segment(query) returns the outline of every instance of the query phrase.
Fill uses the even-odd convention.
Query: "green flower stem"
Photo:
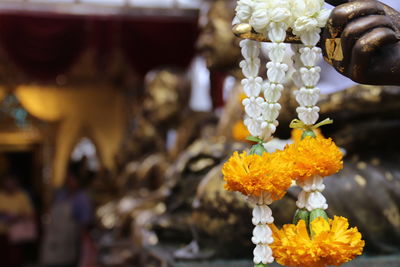
[[[268,265],[260,263],[261,264],[255,264],[254,267],[267,267]]]
[[[293,224],[297,225],[297,224],[300,220],[304,220],[307,226],[309,223],[310,212],[308,210],[304,209],[298,209],[296,212],[293,220]]]
[[[324,218],[327,222],[329,222],[329,218],[326,212],[322,209],[316,209],[310,212],[308,228],[309,228],[312,239],[313,238],[315,234],[311,229],[311,222],[320,217]]]
[[[329,222],[329,218],[326,212],[324,211],[326,210],[320,209],[314,209],[314,210],[310,212],[310,223],[314,220],[318,218],[319,217],[320,217],[324,218],[327,222]]]
[[[301,120],[297,119],[292,120],[289,127],[295,129],[303,129],[304,131],[301,138],[302,139],[307,138],[305,137],[310,136],[314,138],[316,137],[316,135],[313,130],[317,129],[322,126],[330,124],[334,123],[332,122],[334,121],[328,118],[314,125],[308,125],[304,124]]]
[[[301,137],[301,141],[302,140],[309,136],[313,138],[316,138],[316,135],[314,131],[312,130],[306,130],[304,131],[303,132]]]
[[[250,150],[249,154],[252,155],[256,155],[254,154],[262,156],[265,153],[267,153],[267,151],[264,147],[262,143],[258,143],[258,144],[253,145],[251,149]]]

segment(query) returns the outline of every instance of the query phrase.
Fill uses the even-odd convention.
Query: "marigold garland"
[[[343,168],[343,154],[333,141],[330,138],[328,139],[318,135],[316,138],[311,137],[307,137],[304,139],[287,146],[284,151],[284,155],[287,159],[289,161],[293,162],[294,166],[294,173],[296,171],[297,181],[302,182],[313,176],[317,175],[323,177],[325,177],[336,173]]]
[[[351,260],[358,255],[361,255],[365,244],[360,233],[356,227],[350,229],[347,218],[335,216],[333,220],[329,220],[329,223],[324,219],[320,217],[311,222],[310,229],[313,233],[313,238],[309,235],[306,224],[304,220],[300,220],[297,225],[290,224],[286,225],[280,230],[274,225],[271,225],[274,239],[274,243],[270,245],[273,250],[273,255],[278,263],[287,266],[312,267],[323,267],[327,265],[333,265],[338,266]]]
[[[226,182],[225,189],[231,191],[237,191],[247,196],[260,196],[264,192],[269,193],[274,201],[283,197],[291,184],[294,173],[291,171],[292,167],[291,163],[286,161],[282,156],[282,150],[271,154],[265,152],[262,156],[258,155],[249,155],[245,152],[241,153],[235,152],[231,157],[224,165],[222,171]]]

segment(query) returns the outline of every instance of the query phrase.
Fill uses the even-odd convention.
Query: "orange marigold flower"
[[[249,155],[245,152],[241,153],[235,152],[231,157],[224,165],[222,171],[226,182],[225,189],[231,191],[237,191],[247,196],[260,196],[262,192],[266,192],[270,194],[272,199],[276,200],[282,198],[291,184],[292,178],[294,174],[291,170],[290,162],[285,161],[282,157],[282,151],[281,151],[270,154],[265,152],[262,156],[258,155]]]
[[[244,124],[243,121],[239,121],[235,123],[232,129],[232,137],[237,141],[246,141],[246,139],[250,134],[247,128]]]
[[[343,154],[330,137],[329,139],[319,136],[315,138],[311,137],[307,137],[304,139],[287,146],[284,151],[285,156],[288,161],[292,161],[294,165],[294,169],[293,171],[297,173],[297,180],[302,182],[315,175],[323,177],[336,173],[343,168]]]
[[[338,266],[351,260],[362,253],[365,242],[361,239],[362,237],[357,228],[350,228],[347,219],[343,217],[339,217],[335,216],[333,220],[327,221],[320,217],[311,222],[310,230],[314,233],[312,239],[308,233],[306,224],[304,220],[299,221],[297,225],[290,224],[284,225],[280,231],[275,225],[271,225],[274,239],[274,243],[270,245],[273,251],[273,255],[278,263],[287,266],[312,267],[324,267],[327,265],[333,265]]]

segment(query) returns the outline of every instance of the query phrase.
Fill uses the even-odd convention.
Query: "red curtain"
[[[53,78],[58,74],[65,72],[79,57],[85,47],[86,43],[87,26],[84,17],[70,16],[32,15],[4,14],[0,16],[0,37],[1,43],[6,53],[22,71],[33,77],[40,79],[48,79]]]
[[[197,18],[187,19],[157,18],[133,19],[128,18],[122,21],[121,43],[124,54],[132,65],[139,73],[143,75],[156,66],[169,65],[179,66],[184,68],[188,66],[195,53],[195,44],[198,33]]]
[[[215,109],[221,107],[223,107],[225,103],[224,104],[223,93],[224,83],[227,76],[226,73],[213,71],[210,74],[210,91],[213,107]]]
[[[113,16],[105,17],[41,14],[34,13],[30,14],[19,13],[17,14],[0,14],[0,42],[6,53],[21,70],[33,78],[42,80],[53,79],[59,74],[64,73],[77,61],[84,50],[90,47],[98,53],[95,59],[99,69],[105,69],[109,63],[110,55],[116,49],[122,49],[123,56],[139,74],[144,75],[150,70],[165,65],[179,66],[184,68],[188,66],[195,53],[195,43],[198,34],[197,17],[189,18],[168,18],[159,17],[147,18],[134,18]]]
[[[95,64],[100,72],[106,71],[111,62],[113,52],[115,52],[114,49],[116,47],[115,43],[118,42],[120,30],[120,25],[119,21],[106,17],[102,18],[101,17],[97,18],[91,18],[90,26],[88,35],[90,35],[89,46],[94,49],[95,55]]]

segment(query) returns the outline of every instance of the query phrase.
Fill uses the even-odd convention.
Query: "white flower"
[[[278,121],[276,120],[271,123],[272,122],[267,122],[265,121],[261,123],[261,127],[262,131],[261,136],[264,140],[267,139],[269,139],[276,130],[277,124],[278,126]]]
[[[284,41],[286,37],[286,31],[289,25],[283,22],[271,22],[268,26],[268,38],[273,42],[280,43]]]
[[[299,106],[308,107],[315,106],[319,100],[320,90],[319,88],[308,89],[303,87],[301,89],[294,92],[297,102],[301,105]]]
[[[253,244],[269,244],[273,243],[272,231],[271,230],[267,225],[260,224],[256,226],[253,231],[253,235],[252,240]]]
[[[325,186],[323,183],[323,178],[320,176],[316,176],[316,175],[308,179],[303,182],[297,182],[297,184],[303,188],[303,191],[308,192],[317,191],[321,192],[324,191],[325,187]]]
[[[264,103],[264,99],[261,97],[256,97],[258,98],[252,97],[242,100],[244,101],[242,102],[245,107],[245,111],[248,116],[252,118],[259,118],[262,112],[262,104]]]
[[[247,128],[252,136],[258,137],[261,136],[262,133],[261,124],[262,119],[260,118],[246,118],[244,121],[244,123]]]
[[[261,106],[262,106],[262,116],[265,121],[275,121],[279,115],[279,113],[281,109],[281,105],[278,103],[267,103],[263,102]]]
[[[260,196],[249,196],[247,199],[251,204],[260,206],[264,206],[272,204],[273,200],[270,194],[266,192],[262,192]],[[256,216],[254,213],[253,214],[253,216]],[[254,223],[255,225],[259,223]],[[272,210],[271,213],[272,215]]]
[[[317,209],[324,209],[324,210],[328,208],[328,206],[326,202],[326,199],[320,191],[310,191],[308,192],[303,188],[298,197],[296,204],[299,209],[301,209],[305,208],[309,211],[311,211]],[[317,187],[321,187],[325,188],[321,181],[321,183],[317,185],[314,186]]]
[[[317,27],[318,27],[318,22],[316,18],[312,18],[304,16],[301,16],[296,19],[292,27],[295,34],[300,34],[303,32],[311,31]]]
[[[253,4],[254,6],[253,0],[239,0],[237,4],[237,6],[235,10],[236,12],[236,17],[242,22],[248,22],[253,12]]]
[[[306,207],[307,201],[307,191],[306,193],[303,189],[299,194],[298,196],[298,200],[296,202],[297,207],[300,209],[302,209]]]
[[[281,96],[281,92],[282,92],[284,88],[282,84],[274,84],[267,82],[264,85],[264,95],[265,99],[269,102],[278,102]]]
[[[245,59],[253,58],[258,58],[260,53],[260,47],[261,47],[260,43],[252,40],[246,39],[241,41],[240,40],[240,45],[242,54]]]
[[[299,118],[303,123],[307,125],[311,125],[315,124],[319,117],[319,116],[318,112],[320,111],[319,107],[313,106],[315,107],[298,107],[296,110],[298,114]]]
[[[272,255],[272,252],[271,248],[267,245],[257,245],[253,252],[254,256],[253,260],[255,264],[259,264],[261,263],[266,264],[271,263],[275,260],[274,259]]]
[[[271,0],[269,1],[257,1],[254,6],[252,17],[250,19],[250,23],[257,32],[264,33],[267,27],[270,22],[284,23],[290,26],[292,18],[289,1],[285,0]]]
[[[270,10],[269,12],[270,16],[270,20],[273,22],[288,22],[288,20],[291,16],[291,13],[289,9],[282,6],[278,7],[276,7]]]
[[[321,29],[320,28],[316,28],[309,31],[302,32],[298,35],[300,35],[300,38],[303,44],[307,46],[314,46],[318,43],[320,39],[320,35]]]
[[[242,69],[243,75],[248,78],[256,77],[258,75],[260,66],[260,60],[259,58],[255,58],[255,59],[242,60],[239,64],[239,65]]]
[[[309,69],[305,68],[304,67],[300,69],[300,72],[304,85],[308,87],[314,87],[318,82],[320,78],[320,76],[321,68],[317,66]]]
[[[299,50],[300,52],[300,56],[301,60],[304,65],[304,66],[309,67],[315,66],[320,59],[321,53],[322,53],[320,48],[316,47],[311,48],[309,47],[304,47]]]
[[[258,97],[262,88],[263,84],[263,81],[261,77],[255,77],[257,78],[249,77],[251,78],[243,79],[242,81],[243,89],[245,93],[248,97]]]
[[[325,197],[323,196],[321,192],[316,191],[314,192],[307,193],[308,196],[307,199],[306,209],[311,212],[313,210],[318,209],[322,209],[324,210],[328,208]]]
[[[306,10],[306,5],[305,0],[292,0],[291,3],[291,12],[293,17],[296,17],[305,16]]]
[[[263,224],[269,224],[273,223],[274,219],[272,216],[272,211],[269,207],[268,205],[256,205],[252,212],[253,218],[252,217],[252,222],[254,225]]]
[[[322,9],[324,4],[324,0],[292,0],[291,3],[291,11],[294,17],[298,17],[305,16],[309,17],[316,16],[317,13]]]
[[[286,45],[283,43],[273,43],[269,45],[268,50],[268,55],[271,61],[276,62],[282,62],[284,58],[286,51]]]
[[[256,4],[255,9],[250,19],[250,23],[253,28],[258,32],[260,33],[264,33],[267,27],[270,22],[268,14],[268,10],[265,8],[260,7],[257,5]]]
[[[267,73],[268,78],[271,82],[276,83],[283,83],[285,79],[286,75],[286,71],[288,70],[288,65],[283,63],[272,62],[268,62],[267,65],[268,70]]]

